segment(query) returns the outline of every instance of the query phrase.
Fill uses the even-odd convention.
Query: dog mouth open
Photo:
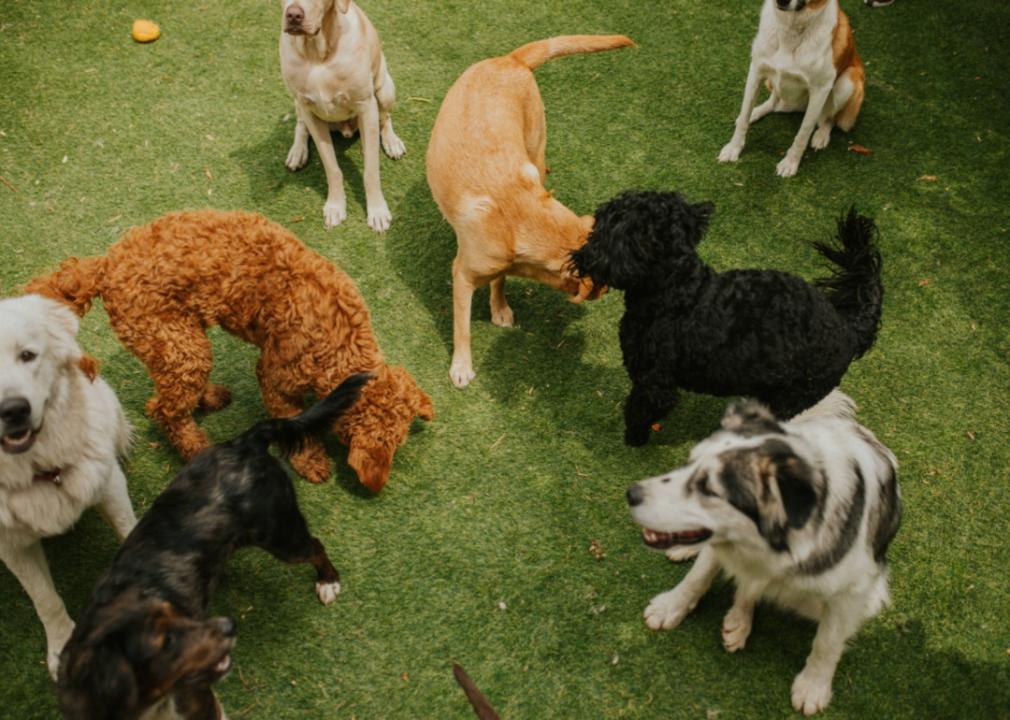
[[[19,454],[27,451],[35,442],[38,432],[34,431],[30,428],[24,428],[16,431],[9,431],[0,438],[0,446],[7,454]]]
[[[690,545],[699,543],[708,539],[713,535],[710,530],[703,528],[675,533],[662,532],[646,528],[642,532],[643,542],[650,547],[659,550],[664,550],[677,545]]]

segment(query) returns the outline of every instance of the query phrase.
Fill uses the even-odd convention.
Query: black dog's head
[[[596,211],[594,227],[585,245],[571,254],[571,261],[577,275],[592,278],[595,284],[626,290],[636,287],[653,287],[666,284],[670,275],[697,265],[695,249],[703,236],[715,207],[710,203],[691,204],[679,193],[652,191],[632,191],[621,194],[601,205]]]
[[[236,625],[230,618],[194,619],[181,614],[173,605],[160,598],[143,598],[135,591],[121,596],[79,626],[62,653],[57,690],[63,717],[84,720],[136,717],[168,695],[185,689],[205,691],[231,668],[230,653],[235,641]]]

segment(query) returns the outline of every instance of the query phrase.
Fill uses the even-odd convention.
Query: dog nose
[[[233,618],[227,617],[220,617],[217,622],[219,631],[227,637],[234,637],[237,633],[237,623]]]
[[[640,484],[636,483],[627,490],[626,496],[629,506],[634,507],[639,505],[645,500],[645,492]]]
[[[778,8],[783,10],[788,9],[790,4],[791,0],[776,0]]]
[[[23,397],[14,397],[3,400],[0,404],[0,418],[5,424],[16,425],[24,424],[28,419],[30,415],[31,409],[30,403]]]
[[[304,19],[304,11],[299,5],[292,5],[286,10],[285,17],[287,23],[291,25],[300,25]]]

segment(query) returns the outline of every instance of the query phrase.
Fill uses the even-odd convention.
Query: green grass
[[[630,0],[366,2],[398,86],[397,128],[409,148],[403,161],[382,160],[382,182],[395,222],[382,238],[366,227],[359,142],[337,141],[350,203],[346,225],[326,232],[320,218],[326,183],[316,154],[300,174],[282,167],[294,124],[276,59],[280,4],[272,0],[208,2],[4,1],[0,7],[0,284],[7,294],[68,255],[99,254],[126,229],[171,210],[209,206],[263,211],[347,270],[360,285],[386,356],[409,368],[436,402],[437,421],[418,427],[398,454],[389,486],[376,498],[359,489],[336,442],[337,478],[324,486],[297,485],[304,511],[344,576],[345,591],[331,608],[316,603],[308,568],[284,566],[259,551],[242,551],[226,567],[212,609],[241,619],[235,671],[216,688],[231,718],[471,718],[449,669],[461,662],[506,718],[793,718],[788,692],[813,640],[814,626],[772,609],[761,609],[746,651],[731,657],[719,645],[719,624],[732,596],[721,580],[680,628],[666,634],[648,631],[640,615],[651,596],[674,585],[687,571],[644,549],[623,504],[626,485],[684,462],[691,445],[716,427],[724,399],[687,395],[648,447],[623,446],[621,405],[628,386],[615,333],[624,302],[618,293],[579,307],[544,286],[509,281],[518,327],[507,331],[490,325],[486,291],[477,293],[472,334],[477,380],[463,392],[450,385],[452,232],[432,203],[424,177],[424,147],[446,88],[468,65],[538,37],[575,32],[623,32],[638,41],[639,49],[557,60],[537,72],[548,115],[550,181],[561,201],[585,214],[625,187],[672,188],[716,203],[717,214],[700,252],[717,268],[773,266],[813,278],[823,269],[808,241],[825,237],[850,202],[878,218],[885,266],[885,320],[875,348],[852,367],[842,386],[861,403],[861,418],[899,456],[906,515],[891,552],[894,606],[862,629],[839,666],[829,718],[1010,718],[1010,450],[1010,234],[1006,70],[1010,54],[1010,10],[1004,2],[903,0],[877,12],[845,0],[868,72],[867,100],[854,132],[807,156],[794,179],[776,178],[774,166],[796,132],[799,116],[772,116],[753,127],[738,165],[716,163],[738,108],[759,3]],[[142,413],[152,385],[143,367],[119,345],[100,306],[85,319],[79,341],[97,357],[138,431],[126,468],[136,509],[143,513],[180,463]],[[56,714],[40,623],[18,583],[4,569],[0,581],[0,717],[49,718]],[[73,615],[116,550],[112,532],[90,512],[71,533],[45,543],[56,582]],[[215,331],[216,379],[235,390],[233,406],[202,421],[215,438],[228,438],[263,416],[251,348]],[[159,21],[164,37],[145,47],[128,38],[135,16]],[[868,158],[845,150],[849,141],[871,148]]]

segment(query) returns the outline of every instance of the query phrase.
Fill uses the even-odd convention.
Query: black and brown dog
[[[163,705],[167,715],[194,720],[213,720],[225,716],[210,686],[230,670],[230,652],[236,639],[236,622],[226,617],[206,618],[211,587],[224,561],[242,546],[259,546],[287,563],[311,562],[317,573],[316,592],[323,604],[332,603],[340,589],[338,574],[318,539],[312,536],[298,506],[293,485],[279,461],[267,452],[273,442],[286,457],[310,437],[322,434],[353,404],[370,376],[363,373],[350,376],[326,398],[296,418],[265,420],[233,440],[208,448],[182,469],[125,540],[112,565],[99,582],[61,657],[57,690],[63,717],[84,720],[134,719]]]

